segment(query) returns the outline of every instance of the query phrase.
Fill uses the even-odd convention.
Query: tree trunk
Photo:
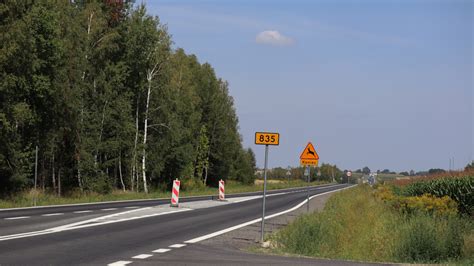
[[[61,197],[61,168],[59,168],[58,171],[58,196]]]
[[[45,179],[46,179],[45,176],[45,156],[43,153],[43,158],[41,164],[41,184],[43,194],[45,190],[45,182],[46,184]]]
[[[125,193],[126,188],[125,190],[125,186],[122,173],[121,155],[121,152],[119,155],[119,160],[118,162],[119,166],[118,164],[119,170],[118,168],[119,172],[119,175],[122,187],[122,189]]]
[[[139,126],[139,115],[138,117],[139,111],[139,96],[137,96],[137,99],[135,119],[136,123],[135,124],[136,128],[133,153],[132,157],[131,186],[131,190],[134,191],[135,179],[136,177],[138,181],[138,179],[136,171],[137,171],[136,166],[137,146],[138,142]]]
[[[56,191],[56,186],[55,169],[55,159],[54,150],[53,148],[52,161],[52,180],[53,190]]]
[[[146,193],[148,193],[148,190],[146,176],[146,146],[147,138],[148,118],[149,104],[150,100],[151,90],[151,77],[149,77],[148,80],[148,87],[146,104],[145,115],[144,123],[143,144],[142,165],[142,175],[144,191]]]

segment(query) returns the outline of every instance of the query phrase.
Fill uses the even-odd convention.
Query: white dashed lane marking
[[[186,244],[173,244],[175,245],[171,245],[168,247],[173,248],[180,248],[186,246]]]
[[[103,211],[107,211],[116,210],[119,208],[108,208],[104,209],[100,209]]]
[[[132,263],[132,261],[119,261],[112,263],[108,264],[108,266],[121,266],[126,265]]]
[[[82,211],[76,211],[72,213],[78,213],[76,214],[83,213],[89,213],[94,211],[91,210],[86,210]]]
[[[49,214],[44,214],[41,216],[47,216],[45,217],[50,216],[56,216],[65,214],[63,213],[51,213]]]
[[[137,206],[132,206],[128,207],[125,207],[125,209],[135,209],[140,207]]]
[[[134,259],[144,259],[154,256],[150,254],[142,254],[132,257]]]
[[[170,249],[167,249],[162,248],[152,251],[154,253],[164,253],[170,251]]]
[[[4,218],[6,220],[11,220],[26,219],[31,217],[29,216],[22,216],[18,217],[14,217]]]

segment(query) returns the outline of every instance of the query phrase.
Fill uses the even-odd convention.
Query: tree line
[[[175,177],[184,180],[184,184],[215,185],[219,179],[231,179],[250,184],[254,179],[255,157],[251,149],[244,149],[238,130],[238,119],[227,81],[217,77],[211,65],[207,63],[202,64],[195,55],[186,54],[183,49],[173,49],[171,37],[166,26],[156,17],[148,14],[144,5],[134,5],[125,1],[7,1],[0,4],[0,192],[5,194],[32,188],[35,174],[35,151],[38,146],[37,178],[39,188],[60,194],[75,190],[105,193],[118,189],[147,192],[151,188],[167,187]]]
[[[309,177],[310,181],[323,181],[330,182],[334,181],[338,182],[342,182],[347,170],[342,170],[337,167],[337,165],[332,165],[327,163],[323,163],[319,166],[315,167],[310,167]],[[305,167],[292,167],[288,166],[287,168],[277,167],[267,170],[267,179],[292,180],[297,180],[299,179],[304,180],[308,179],[304,175]],[[264,176],[263,170],[257,170],[257,177],[262,179]]]

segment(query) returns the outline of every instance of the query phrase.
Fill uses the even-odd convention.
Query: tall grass
[[[271,237],[280,252],[319,257],[369,261],[420,262],[435,262],[458,259],[466,255],[462,253],[473,249],[465,246],[464,241],[473,235],[472,228],[472,222],[455,216],[445,217],[436,217],[420,213],[406,216],[390,208],[381,201],[375,199],[371,194],[371,188],[361,185],[357,188],[340,192],[330,197],[323,212],[304,215]]]

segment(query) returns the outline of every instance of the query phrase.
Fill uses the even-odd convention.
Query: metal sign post
[[[311,142],[309,142],[303,151],[300,156],[300,165],[305,167],[305,171],[304,174],[307,178],[307,212],[309,212],[309,198],[310,190],[309,192],[310,180],[310,165],[312,165],[316,167],[318,166],[319,156]]]
[[[311,166],[307,165],[305,171],[305,175],[307,178],[307,212],[309,212],[309,196],[310,192],[309,191],[310,175],[310,167]]]
[[[264,241],[264,233],[265,215],[266,196],[267,172],[268,158],[268,145],[266,145],[265,148],[265,155],[264,174],[264,184],[263,195],[262,212],[261,231],[261,243],[265,242]]]
[[[269,145],[275,145],[275,146],[279,145],[279,134],[277,133],[261,132],[256,132],[255,135],[255,144],[258,145],[265,145],[265,153],[264,176],[264,183],[263,194],[262,209],[261,232],[261,242],[263,245],[264,239],[264,233],[265,215],[266,197],[267,177],[268,159],[268,155]]]

